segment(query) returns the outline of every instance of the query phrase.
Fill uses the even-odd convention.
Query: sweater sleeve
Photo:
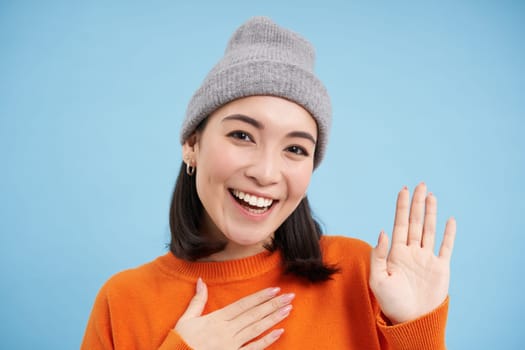
[[[80,350],[125,350],[129,349],[128,345],[119,346],[118,343],[126,344],[129,339],[122,339],[127,335],[119,334],[119,329],[113,329],[111,317],[111,308],[105,285],[100,291],[96,298],[86,329]],[[192,350],[176,332],[171,330],[157,350]],[[137,347],[142,348],[138,343]]]
[[[188,346],[176,331],[173,330],[169,332],[169,333],[162,345],[160,346],[158,350],[192,350],[192,348]]]
[[[111,328],[110,312],[106,293],[103,287],[99,292],[95,300],[93,308],[87,325],[82,343],[80,349],[83,350],[110,350],[114,349]]]
[[[422,349],[431,350],[446,350],[445,339],[445,332],[449,301],[448,296],[443,303],[431,312],[416,319],[411,321],[395,325],[389,325],[389,323],[382,313],[377,314],[377,326],[387,345],[381,348],[396,350],[418,350]]]

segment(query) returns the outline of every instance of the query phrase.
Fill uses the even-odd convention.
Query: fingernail
[[[295,294],[293,293],[289,293],[287,294],[283,294],[285,295],[281,296],[281,302],[286,303],[284,304],[289,303],[295,298]]]
[[[279,314],[283,317],[285,317],[289,315],[293,307],[292,305],[288,305],[280,309]]]
[[[408,190],[408,187],[406,185],[401,189],[404,190]]]
[[[268,289],[267,294],[268,296],[273,297],[277,295],[280,291],[281,289],[279,287],[276,287]]]
[[[284,329],[277,329],[271,332],[271,337],[275,339],[279,338],[284,332]]]
[[[197,281],[196,288],[196,292],[198,293],[202,292],[204,288],[204,284],[203,280],[199,277]]]

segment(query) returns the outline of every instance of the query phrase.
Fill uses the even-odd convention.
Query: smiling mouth
[[[229,189],[230,192],[236,201],[248,211],[254,214],[262,214],[269,210],[272,206],[277,201],[269,198],[260,197],[253,195],[234,189]]]

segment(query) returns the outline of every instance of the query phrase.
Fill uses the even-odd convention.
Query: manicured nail
[[[283,317],[285,317],[289,315],[293,307],[292,305],[287,305],[279,310],[279,314]]]
[[[269,288],[267,291],[267,295],[271,297],[273,297],[277,295],[280,291],[281,289],[278,287],[272,287],[274,288]]]
[[[284,329],[276,329],[271,332],[271,336],[273,339],[277,339],[278,338],[284,333]]]
[[[384,232],[384,230],[381,230],[378,238],[378,242],[377,243],[379,244],[383,236]]]
[[[284,295],[279,298],[281,298],[281,302],[285,303],[283,304],[289,303],[295,298],[295,294],[293,293],[287,293],[289,294],[284,294]]]
[[[203,280],[199,277],[197,281],[196,288],[197,293],[198,293],[202,292],[204,288],[204,284]]]
[[[408,190],[408,186],[407,188],[406,184],[403,188],[403,190]]]

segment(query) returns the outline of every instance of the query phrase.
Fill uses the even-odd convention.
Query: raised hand
[[[394,324],[413,320],[431,311],[437,307],[445,300],[448,293],[450,274],[450,263],[456,231],[456,222],[452,217],[447,221],[443,238],[438,255],[434,255],[437,207],[437,199],[430,193],[426,195],[426,185],[422,182],[415,189],[411,205],[409,208],[409,192],[406,187],[401,190],[398,196],[391,248],[388,252],[388,238],[384,231],[380,233],[378,244],[372,251],[371,258],[370,286],[379,304],[384,315]]]
[[[243,298],[221,309],[206,315],[202,315],[208,296],[207,287],[203,281],[199,278],[196,288],[196,293],[185,312],[176,324],[175,329],[190,347],[201,350],[212,349],[216,350],[227,349],[257,350],[266,348],[279,339],[284,330],[276,329],[257,340],[252,340],[268,330],[288,316],[292,308],[291,302],[294,297],[293,293],[278,295],[280,288],[271,288],[263,290]]]

